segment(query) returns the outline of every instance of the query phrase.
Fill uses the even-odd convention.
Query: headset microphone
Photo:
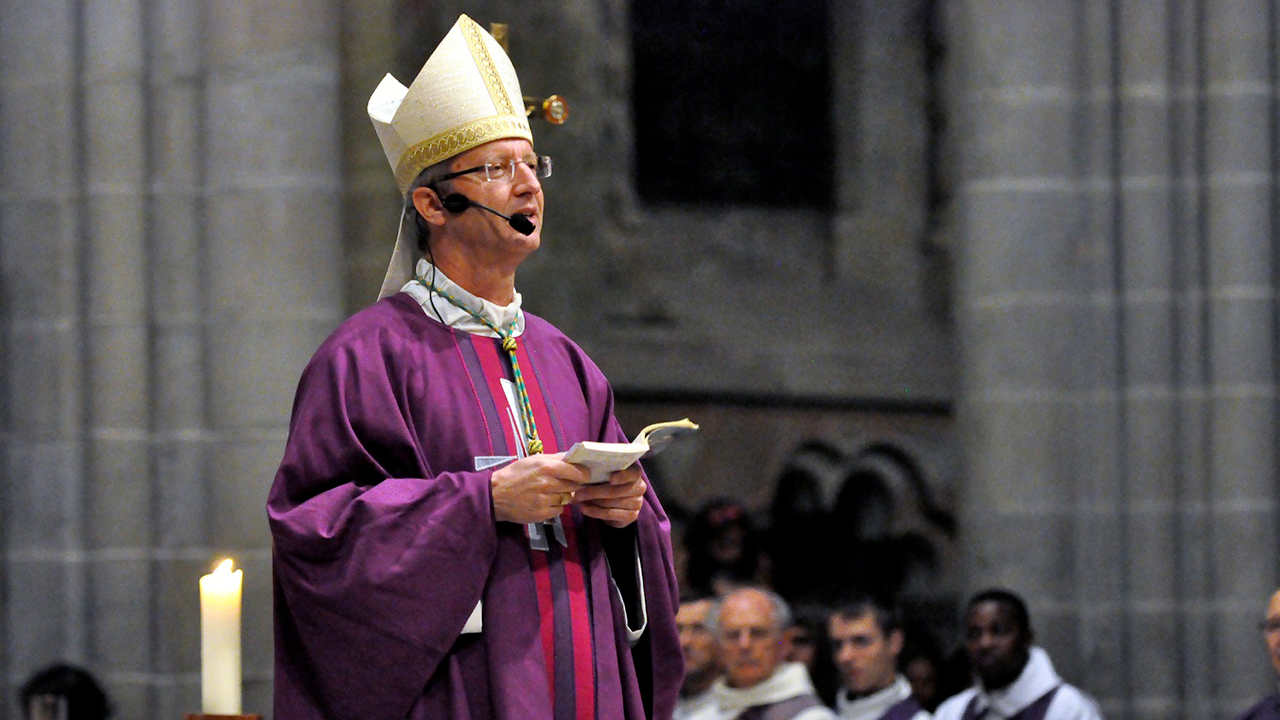
[[[506,215],[484,205],[478,203],[459,193],[451,193],[442,199],[442,204],[445,210],[452,213],[460,213],[473,206],[505,219],[512,228],[525,235],[531,235],[536,227],[525,215]]]

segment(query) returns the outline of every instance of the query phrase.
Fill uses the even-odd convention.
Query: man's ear
[[[901,653],[904,643],[904,632],[900,629],[894,629],[889,634],[887,640],[891,654],[897,657]]]
[[[781,656],[784,660],[791,655],[794,645],[792,641],[795,629],[789,628],[779,633],[779,643]]]
[[[440,198],[435,190],[429,187],[422,186],[414,189],[411,196],[413,204],[417,211],[428,224],[434,226],[442,226],[445,222],[447,213],[444,209]]]
[[[792,626],[782,631],[782,642],[785,644],[788,655],[795,646],[795,638],[805,632],[803,628],[796,626]]]

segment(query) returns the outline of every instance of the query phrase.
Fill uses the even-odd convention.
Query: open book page
[[[578,442],[567,451],[564,457],[565,462],[581,465],[591,470],[591,483],[606,482],[611,473],[625,469],[640,459],[660,452],[677,437],[696,431],[699,426],[686,418],[681,420],[658,423],[644,427],[631,443],[608,443],[589,441]]]

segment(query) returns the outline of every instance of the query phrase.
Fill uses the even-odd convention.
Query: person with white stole
[[[723,675],[713,686],[714,704],[691,716],[691,720],[836,720],[835,715],[818,698],[804,664],[784,661],[791,647],[784,630],[791,625],[791,611],[786,602],[774,592],[761,587],[748,586],[732,591],[723,598],[713,616],[713,627]]]
[[[515,269],[541,244],[544,215],[543,181],[551,175],[551,159],[535,153],[517,76],[501,45],[464,14],[439,44],[409,88],[387,75],[369,101],[369,112],[404,199],[399,235],[379,301],[348,319],[319,348],[300,378],[285,454],[268,498],[275,581],[275,717],[290,720],[424,720],[428,718],[551,720],[666,720],[674,707],[683,669],[675,622],[677,594],[666,515],[638,465],[613,474],[603,483],[586,485],[590,472],[561,458],[576,441],[627,442],[613,414],[612,388],[584,352],[550,323],[522,310]]]
[[[1074,686],[1067,683],[1058,675],[1046,651],[1034,645],[1034,635],[1025,603],[1019,596],[1005,589],[993,588],[978,593],[969,600],[965,616],[965,646],[971,668],[977,679],[975,685],[943,702],[933,714],[936,720],[1102,720],[1095,700]]]
[[[828,633],[835,662],[840,671],[841,687],[836,700],[836,712],[842,720],[931,720],[931,716],[913,696],[911,684],[898,669],[898,662],[905,640],[900,613],[895,607],[868,597],[850,600],[832,612],[828,619]]]

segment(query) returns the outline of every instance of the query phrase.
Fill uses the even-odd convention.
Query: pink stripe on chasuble
[[[582,565],[582,554],[578,544],[578,529],[569,507],[561,515],[567,543],[564,553],[573,631],[574,672],[577,720],[593,720],[595,711],[593,642],[587,594],[585,586],[586,574]]]
[[[554,609],[552,595],[552,586],[547,553],[530,548],[530,559],[534,572],[539,612],[540,634],[548,685],[548,692],[554,709],[555,703],[555,650]]]
[[[522,455],[524,451],[516,449],[525,447],[518,428],[513,425],[506,395],[502,388],[501,380],[509,377],[508,367],[509,361],[500,356],[499,340],[473,335],[469,335],[481,367],[486,385],[500,416],[503,429],[511,455]]]
[[[511,379],[509,359],[500,347],[500,340],[476,335],[469,335],[483,371],[485,383],[502,418],[502,425],[512,454],[523,455],[525,446],[524,438],[513,423],[510,405],[501,383],[501,379]],[[552,585],[547,553],[530,549],[530,561],[533,572],[539,611],[540,636],[548,679],[549,696],[554,700],[554,639],[555,635]]]
[[[578,545],[577,521],[571,505],[562,511],[561,520],[567,544],[562,553],[568,593],[573,643],[573,668],[576,720],[592,720],[595,716],[593,638],[591,633],[590,612],[586,586],[587,573],[582,564],[583,555]],[[544,445],[544,452],[556,452],[560,450],[553,429],[550,413],[538,383],[536,369],[523,344],[518,344],[517,355],[540,437]]]

